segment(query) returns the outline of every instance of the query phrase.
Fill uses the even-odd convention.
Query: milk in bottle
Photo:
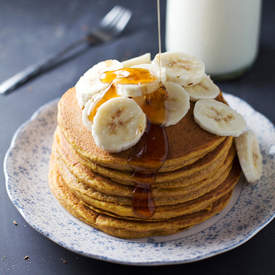
[[[236,76],[246,70],[253,62],[257,54],[261,4],[261,0],[167,0],[166,42],[167,51],[182,51],[200,58],[205,62],[207,73],[216,76],[224,78]]]

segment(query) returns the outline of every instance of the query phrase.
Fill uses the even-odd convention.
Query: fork
[[[38,64],[32,65],[26,68],[22,71],[13,76],[0,84],[0,94],[4,94],[16,89],[18,87],[22,85],[31,79],[37,76],[43,72],[48,70],[56,66],[61,62],[63,57],[70,52],[74,50],[83,44],[94,45],[107,42],[121,34],[125,28],[132,15],[131,11],[123,7],[117,5],[112,8],[102,19],[98,27],[94,29],[90,32],[83,38],[69,45],[61,51],[47,58]]]

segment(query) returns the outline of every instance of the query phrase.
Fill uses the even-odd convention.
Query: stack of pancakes
[[[195,122],[193,118],[193,102],[187,115],[177,124],[166,128],[169,146],[168,157],[160,169],[152,186],[152,194],[155,206],[155,213],[150,217],[142,217],[137,215],[133,209],[132,204],[133,193],[136,183],[140,181],[133,172],[133,167],[143,167],[147,163],[135,161],[129,161],[134,148],[118,153],[109,153],[96,146],[90,131],[82,123],[81,110],[77,103],[74,87],[64,94],[59,103],[58,110],[58,125],[55,133],[50,164],[49,182],[52,192],[62,205],[72,214],[86,223],[111,235],[123,238],[137,238],[149,236],[172,234],[199,223],[209,218],[222,210],[229,201],[232,191],[239,179],[240,172],[232,137],[223,137],[214,135],[203,130]],[[216,100],[224,101],[221,94]]]

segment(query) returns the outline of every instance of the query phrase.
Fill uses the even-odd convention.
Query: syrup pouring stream
[[[156,178],[159,170],[162,166],[167,158],[169,150],[168,145],[168,140],[165,127],[160,124],[153,124],[148,120],[146,131],[141,140],[134,148],[136,151],[134,155],[129,157],[129,162],[138,160],[146,163],[152,168],[146,169],[142,169],[134,168],[133,178],[135,179],[135,188],[133,192],[133,198],[132,202],[133,206],[133,210],[137,216],[145,218],[151,217],[155,211],[155,205],[152,193],[152,185],[156,182]],[[158,111],[157,116],[159,116],[158,120],[164,122],[165,116],[165,99],[163,96],[160,101],[157,101],[158,106],[154,108]],[[160,13],[160,0],[157,0],[158,35],[159,54],[161,57],[161,36]],[[159,57],[159,64],[160,76],[161,74],[161,62]],[[163,90],[161,86],[157,92],[160,95]],[[148,117],[153,116],[150,113]]]
[[[166,160],[168,155],[168,141],[165,127],[161,125],[165,122],[166,116],[165,101],[167,97],[167,92],[160,83],[159,88],[154,92],[133,98],[142,109],[147,117],[147,127],[145,132],[141,139],[133,148],[129,149],[128,164],[133,170],[132,179],[135,185],[133,192],[132,203],[133,211],[138,217],[145,218],[149,218],[155,213],[155,204],[152,192],[152,187],[155,183],[158,172]],[[110,99],[119,96],[116,91],[116,84],[133,84],[148,83],[155,80],[148,70],[139,68],[125,68],[117,70],[104,72],[100,80],[105,83],[110,83],[110,87],[95,107],[88,117],[92,122],[98,108],[105,102]],[[157,1],[158,35],[159,54],[161,54],[160,12],[160,0]],[[161,72],[161,63],[159,60],[159,69]]]

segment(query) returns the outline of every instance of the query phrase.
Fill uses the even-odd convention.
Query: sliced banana
[[[166,114],[166,120],[164,124],[164,126],[168,126],[177,124],[186,114],[190,108],[190,99],[189,94],[185,91],[183,87],[178,84],[171,82],[164,82],[164,85],[166,89],[168,96],[165,102]]]
[[[204,76],[205,72],[205,67],[203,62],[196,58],[192,56],[188,55],[184,53],[174,52],[165,52],[167,53],[157,54],[152,62],[154,64],[157,66],[162,65],[160,66],[166,68],[167,78],[168,82],[169,81],[175,82],[181,85],[186,86],[194,85],[200,82]]]
[[[221,136],[232,136],[237,137],[245,131],[246,127],[246,123],[242,116],[227,105],[223,103],[217,101],[213,99],[201,99],[195,103],[194,112],[194,118],[196,122],[200,125],[200,127],[209,132]]]
[[[76,92],[76,96],[78,103],[82,109],[85,105],[93,96],[107,88],[109,85],[108,83],[104,83],[100,81],[100,75],[106,71],[110,71],[120,69],[124,66],[118,61],[116,60],[107,60],[97,64],[88,70],[79,80],[76,84],[75,86]]]
[[[248,182],[254,182],[260,179],[262,174],[262,157],[258,141],[253,131],[249,130],[240,135],[239,137],[235,138],[235,143],[240,164],[243,172]]]
[[[102,104],[98,109],[94,118],[92,128],[92,133],[95,143],[101,148],[109,152],[119,152],[127,149],[135,145],[139,141],[145,130],[146,126],[146,116],[142,110],[137,104],[134,100],[127,98],[121,97],[113,98]]]
[[[161,70],[155,66],[151,64],[139,64],[141,65],[137,65],[130,67],[136,69],[134,68],[139,69],[139,68],[148,70],[152,78],[153,78],[152,81],[146,83],[145,81],[141,79],[139,84],[121,84],[117,83],[116,85],[118,94],[125,97],[136,97],[151,93],[155,91],[159,88],[160,84],[161,81],[165,80],[166,76],[165,69],[161,68]]]
[[[151,63],[151,54],[149,53],[145,53],[147,54],[144,54],[140,56],[123,61],[122,63],[124,67],[131,67],[137,65]]]
[[[75,87],[76,93],[76,97],[80,108],[83,108],[87,102],[97,94],[108,87],[108,84],[103,83],[97,79],[89,79],[86,77],[82,76],[76,84]]]
[[[84,75],[85,76],[87,75],[91,77],[92,76],[96,76],[94,77],[99,78],[101,74],[102,74],[107,71],[112,71],[117,70],[123,68],[123,67],[122,63],[117,60],[111,59],[109,60],[107,60],[100,62],[92,67],[92,68],[87,71]]]
[[[101,100],[105,93],[106,92],[108,91],[109,87],[107,89],[102,92],[95,95],[87,101],[87,102],[84,107],[82,111],[82,121],[85,126],[86,126],[91,132],[93,123],[89,118],[89,117],[93,109],[98,101]]]
[[[210,78],[209,76],[205,75],[201,81],[197,84],[193,86],[186,86],[184,87],[187,92],[189,93],[191,101],[196,101],[200,99],[213,99],[217,97],[219,95],[220,91],[219,89]]]

